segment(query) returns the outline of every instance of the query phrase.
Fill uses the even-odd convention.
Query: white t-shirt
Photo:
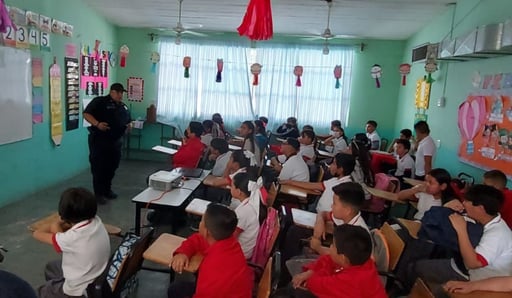
[[[408,152],[401,158],[397,158],[397,168],[395,174],[395,176],[402,176],[404,175],[404,171],[408,169],[411,170],[411,174],[414,174],[415,162]]]
[[[247,139],[244,142],[243,146],[243,150],[246,150],[252,152],[254,155],[255,160],[257,164],[257,166],[260,166],[261,164],[261,153],[259,148],[255,142],[253,141],[255,140]],[[252,149],[252,144],[254,144],[254,152]]]
[[[415,176],[425,176],[425,164],[424,157],[427,156],[432,156],[432,164],[436,153],[436,147],[433,139],[429,136],[427,136],[419,142],[416,154],[415,169]]]
[[[212,133],[208,133],[208,134],[201,135],[201,142],[206,146],[210,146],[211,142],[211,141],[213,138]]]
[[[357,226],[359,226],[365,229],[369,234],[370,232],[370,231],[363,217],[362,217],[360,211],[354,218],[347,223],[347,224]],[[344,224],[346,223],[343,220],[335,218],[331,211],[331,218],[334,224],[337,226]]]
[[[333,209],[331,208],[333,201],[334,193],[332,189],[335,186],[339,184],[347,182],[351,182],[352,180],[351,176],[343,176],[345,177],[337,178],[339,177],[334,177],[328,180],[322,182],[323,184],[324,190],[319,200],[316,209],[318,214],[319,213],[323,211],[330,211]]]
[[[54,234],[52,238],[53,245],[57,252],[62,252],[62,266],[64,281],[63,288],[63,292],[70,296],[80,296],[84,295],[88,285],[103,272],[106,267],[110,257],[110,241],[106,230],[100,218],[97,215],[95,218],[77,223],[66,232]]]
[[[365,193],[365,200],[370,200],[371,198],[371,194],[367,191],[365,187],[366,185],[364,179],[364,173],[362,169],[358,160],[356,160],[355,166],[353,171],[351,175],[353,181],[361,185],[362,186]]]
[[[212,175],[215,176],[219,177],[223,176],[224,172],[226,168],[232,153],[233,152],[229,151],[225,153],[220,155],[216,158],[215,164],[211,172]]]
[[[310,165],[314,164],[315,158],[316,158],[314,146],[313,144],[307,145],[301,144],[300,147],[300,151],[299,149],[298,155],[302,156],[308,165]]]
[[[238,240],[240,244],[246,259],[251,259],[256,243],[257,237],[259,232],[260,224],[259,226],[258,212],[253,206],[249,204],[249,199],[245,199],[235,210],[238,220],[237,228],[241,230],[241,232],[238,237]]]
[[[484,226],[483,235],[478,245],[475,249],[478,259],[488,264],[486,266],[476,269],[469,269],[470,280],[474,281],[500,276],[512,276],[512,232],[499,214],[492,220]]]
[[[417,207],[418,212],[414,215],[414,219],[418,220],[422,219],[426,211],[427,211],[433,206],[442,206],[442,202],[441,199],[435,199],[433,195],[427,193],[421,192],[415,194],[415,197],[418,198],[418,202]]]
[[[345,151],[348,147],[347,143],[343,137],[338,137],[340,138],[333,138],[332,140],[334,147],[332,153],[336,154],[341,152]]]
[[[376,130],[375,130],[371,133],[366,133],[367,138],[370,140],[371,144],[371,150],[380,150],[381,140],[381,139]]]
[[[307,165],[301,155],[296,154],[288,158],[282,166],[282,168],[278,177],[281,180],[291,180],[298,181],[309,182],[310,177],[309,176],[309,169]]]

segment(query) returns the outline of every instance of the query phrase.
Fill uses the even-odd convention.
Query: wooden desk
[[[449,296],[453,298],[512,298],[512,293],[508,292],[500,292],[480,291],[476,291],[471,293],[465,294],[461,294],[449,293]]]
[[[207,207],[211,202],[209,201],[197,198],[194,198],[185,209],[186,212],[189,213],[200,216],[204,215],[205,212]]]
[[[143,254],[143,258],[149,261],[163,265],[168,266],[171,264],[172,257],[174,252],[181,244],[185,239],[185,238],[170,234],[162,233],[151,245]],[[191,258],[187,267],[185,267],[185,271],[192,272],[196,272],[198,269],[203,257],[202,255],[196,255]]]
[[[45,217],[40,219],[28,226],[28,229],[33,232],[42,228],[50,225],[56,222],[60,221],[60,217],[57,211]],[[108,224],[103,223],[109,235],[120,235],[121,233],[121,228]]]
[[[277,137],[276,140],[283,143],[284,142],[287,140],[282,138]]]
[[[238,141],[242,141],[246,138],[239,136],[233,136],[233,139],[240,140]]]
[[[240,150],[243,148],[241,147],[236,145],[230,144],[228,144],[228,149],[233,151],[236,150]]]
[[[425,181],[418,180],[410,178],[405,177],[403,178],[404,182],[405,182],[413,186],[414,186],[425,183]]]
[[[382,190],[370,187],[365,187],[366,190],[371,194],[377,197],[390,201],[403,204],[406,202],[399,200],[398,199],[398,194],[396,193],[389,192]]]
[[[318,195],[322,193],[321,192],[312,190],[305,189],[300,187],[289,185],[280,185],[279,192],[285,194],[295,196],[302,198],[307,198],[308,194],[314,195]]]
[[[158,145],[153,147],[152,146],[152,150],[164,153],[171,155],[175,154],[178,151],[176,150],[171,148]]]
[[[178,140],[172,139],[167,142],[170,144],[178,147],[182,146],[182,142]]]
[[[336,154],[332,153],[322,150],[319,150],[317,151],[319,155],[326,157],[334,157],[335,155]]]
[[[221,188],[230,189],[230,187],[231,186],[227,185],[223,187],[219,187],[214,185],[214,181],[218,179],[220,179],[223,177],[212,176],[214,175],[209,175],[205,177],[205,178],[202,182],[204,185],[212,187],[216,187]]]
[[[294,224],[298,226],[310,229],[313,229],[315,225],[316,221],[317,214],[312,212],[307,211],[295,208],[292,208],[291,211]]]
[[[401,218],[397,219],[406,227],[409,232],[409,234],[413,237],[417,239],[418,237],[417,235],[419,230],[421,227],[421,222],[410,220]]]

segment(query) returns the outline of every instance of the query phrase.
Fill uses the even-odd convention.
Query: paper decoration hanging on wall
[[[426,63],[425,66],[425,71],[428,73],[427,80],[428,83],[432,83],[435,81],[432,77],[432,73],[433,73],[438,70],[437,64],[434,58],[429,58]]]
[[[222,81],[222,77],[221,74],[223,70],[223,59],[217,59],[217,69],[216,82],[219,83]]]
[[[253,75],[253,85],[255,86],[259,84],[259,75],[261,72],[262,65],[258,63],[255,63],[251,65],[251,72]]]
[[[63,24],[63,35],[67,37],[72,37],[73,35],[74,26],[70,24],[64,23]]]
[[[484,97],[479,96],[477,97],[470,97],[459,106],[458,113],[458,125],[461,135],[466,142],[466,154],[474,154],[474,145],[473,140],[479,131],[481,126],[485,123],[486,115],[486,103]]]
[[[479,88],[482,81],[482,78],[479,71],[474,71],[473,75],[472,76],[472,86],[475,88]]]
[[[416,86],[415,101],[415,105],[417,109],[428,109],[429,106],[430,92],[431,83],[427,82],[426,78],[422,78],[417,81]]]
[[[51,28],[52,33],[61,34],[63,33],[63,23],[53,18]]]
[[[43,15],[40,15],[39,18],[39,27],[41,31],[49,33],[51,32],[51,18],[48,17]]]
[[[119,52],[120,61],[119,59],[120,65],[120,67],[124,68],[126,65],[126,61],[129,54],[129,49],[127,45],[122,45]]]
[[[151,71],[152,73],[156,73],[156,67],[157,65],[160,61],[160,54],[157,52],[155,51],[151,53],[151,55],[150,60],[152,64],[151,69]]]
[[[62,111],[61,88],[61,73],[60,68],[56,61],[56,58],[54,57],[53,65],[49,68],[50,78],[50,114],[51,136],[52,140],[56,146],[60,146],[62,138],[63,131],[62,122]]]
[[[185,69],[184,72],[184,76],[185,78],[189,78],[189,70],[191,63],[191,57],[189,56],[185,56],[183,59],[183,65]]]
[[[7,27],[11,27],[16,29],[16,27],[11,19],[8,11],[6,6],[5,5],[4,0],[0,0],[0,33],[6,33],[7,31]]]
[[[341,65],[336,65],[333,72],[335,79],[336,79],[335,88],[338,89],[340,88],[340,79],[342,75],[342,69]]]
[[[237,29],[240,36],[247,36],[251,40],[267,40],[272,38],[273,34],[273,23],[272,18],[271,5],[270,0],[250,0],[248,4],[247,9],[241,24]]]
[[[402,63],[404,64],[400,64],[399,69],[400,73],[402,76],[402,86],[405,86],[406,84],[406,76],[410,73],[411,67],[411,65],[407,63]]]
[[[297,77],[295,86],[300,87],[302,86],[301,79],[301,77],[303,73],[303,67],[298,65],[294,67],[294,75]]]
[[[380,65],[376,64],[374,64],[371,69],[371,74],[372,78],[374,78],[376,83],[376,87],[378,88],[382,87],[381,86],[379,78],[380,79],[382,75],[382,69]]]

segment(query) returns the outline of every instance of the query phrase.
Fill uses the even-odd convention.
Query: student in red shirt
[[[369,297],[376,298],[387,297],[385,290],[379,278],[375,264],[371,258],[372,248],[371,236],[363,227],[346,224],[335,227],[334,234],[334,241],[330,248],[329,255],[322,256],[317,260],[309,264],[304,267],[305,272],[298,274],[293,277],[292,284],[294,289],[294,297],[310,297],[329,298],[333,297],[342,298],[365,298]]]
[[[193,282],[174,282],[169,288],[167,296],[171,298],[189,297],[200,298],[204,297],[213,298],[250,298],[252,294],[252,275],[238,241],[233,235],[238,222],[235,212],[223,205],[213,203],[208,206],[199,226],[199,233],[194,234],[187,239],[182,244],[174,253],[170,266],[176,273],[181,273],[188,264],[191,257],[197,254],[202,254],[204,258],[198,270],[198,278],[194,288]]]
[[[506,188],[507,181],[507,177],[502,171],[498,170],[492,170],[485,173],[483,177],[483,184],[494,187],[502,192],[504,196],[504,200],[499,212],[502,218],[512,230],[512,191]]]
[[[188,168],[196,168],[199,161],[204,151],[205,145],[201,141],[201,136],[203,132],[203,128],[202,123],[195,121],[191,121],[185,132],[185,136],[182,141],[182,145],[177,152],[173,155],[173,168],[181,167]]]

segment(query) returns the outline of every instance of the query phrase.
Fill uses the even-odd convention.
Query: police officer
[[[90,152],[89,157],[93,179],[93,186],[96,197],[99,204],[105,204],[107,199],[115,199],[118,195],[112,191],[111,186],[112,180],[119,165],[121,156],[122,142],[122,137],[127,129],[131,121],[129,112],[127,107],[122,101],[123,93],[127,91],[121,83],[115,83],[111,85],[109,94],[106,96],[100,96],[93,99],[86,108],[83,113],[84,118],[92,125],[89,129],[88,143]]]

